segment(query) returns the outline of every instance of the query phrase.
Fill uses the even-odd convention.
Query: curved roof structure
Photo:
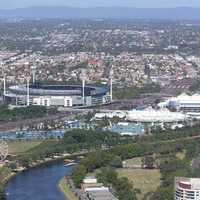
[[[78,96],[82,95],[82,90],[83,90],[81,85],[44,85],[36,84],[34,85],[30,85],[29,89],[30,91],[30,95],[36,95],[43,96],[47,95],[60,96]],[[107,89],[102,87],[88,86],[86,86],[85,89],[85,96],[93,96],[104,95],[107,93]],[[13,94],[24,95],[27,93],[27,89],[26,85],[17,85],[9,87],[9,93]]]
[[[171,112],[168,110],[159,110],[147,109],[145,110],[136,110],[128,111],[126,117],[126,118],[128,121],[143,122],[150,122],[148,123],[155,122],[173,122],[184,121],[186,120],[188,116],[184,114],[177,112]]]
[[[176,97],[171,98],[167,101],[172,101],[187,102],[200,102],[200,94],[198,94],[188,95],[184,93]]]

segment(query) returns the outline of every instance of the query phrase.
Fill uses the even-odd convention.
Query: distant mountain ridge
[[[150,8],[116,7],[102,7],[86,8],[64,7],[30,7],[26,8],[22,8],[6,10],[4,9],[0,9],[0,17],[13,17],[36,18],[91,18],[102,18],[125,19],[159,19],[180,20],[184,19],[189,20],[200,20],[200,8],[181,7],[173,8]]]

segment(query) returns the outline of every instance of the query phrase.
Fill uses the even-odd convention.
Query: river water
[[[58,161],[60,162],[55,162],[50,164],[35,168],[26,171],[22,173],[21,173],[12,179],[11,180],[8,184],[6,188],[7,198],[7,200],[66,200],[66,199],[60,190],[59,191],[58,184],[60,179],[67,174],[68,176],[71,172],[73,167],[64,167],[64,165],[63,161]]]

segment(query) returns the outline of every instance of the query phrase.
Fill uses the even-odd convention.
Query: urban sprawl
[[[1,87],[0,112],[0,200],[1,200],[1,184],[3,196],[3,187],[7,179],[12,175],[38,165],[58,159],[65,159],[64,166],[73,167],[72,174],[61,181],[61,190],[69,190],[66,195],[73,195],[74,199],[89,200],[140,200],[144,199],[155,200],[200,200],[200,178],[199,174],[200,164],[199,134],[200,116],[200,21],[136,20],[97,20],[31,19],[15,19],[0,19],[0,83]],[[18,151],[12,146],[18,144],[22,145],[26,144],[23,150]],[[27,143],[31,145],[29,149]]]

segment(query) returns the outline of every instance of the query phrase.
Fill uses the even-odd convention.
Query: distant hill
[[[30,7],[28,8],[21,8],[8,10],[4,10],[0,9],[0,17],[13,17],[36,18],[97,18],[130,19],[162,19],[179,20],[183,19],[190,20],[200,20],[200,8],[179,7],[177,8],[139,8],[117,7],[107,7],[85,8],[61,7]]]

